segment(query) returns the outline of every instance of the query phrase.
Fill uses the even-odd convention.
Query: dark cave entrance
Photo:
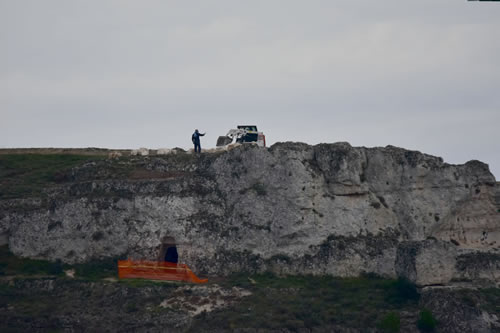
[[[178,263],[178,254],[175,239],[172,237],[165,237],[162,241],[158,257],[158,261],[163,262]]]

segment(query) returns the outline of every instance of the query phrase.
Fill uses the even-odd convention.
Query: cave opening
[[[172,237],[164,237],[161,244],[159,253],[158,257],[158,261],[164,262],[177,263],[178,263],[178,254],[175,239]]]

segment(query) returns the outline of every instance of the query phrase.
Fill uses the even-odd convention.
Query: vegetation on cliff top
[[[205,154],[200,157],[184,152],[168,155],[134,156],[125,156],[117,158],[110,158],[102,154],[74,154],[54,153],[46,154],[28,153],[0,154],[0,199],[11,199],[35,197],[43,197],[43,190],[61,184],[71,182],[82,182],[115,179],[128,179],[132,180],[147,179],[175,178],[190,174],[188,170],[191,163],[196,160],[201,166],[220,155],[218,154]],[[87,166],[84,165],[92,162],[98,163],[98,168],[91,164]],[[165,165],[168,165],[168,170],[164,170]]]
[[[64,154],[52,154],[48,155],[40,154],[2,154],[0,157],[0,198],[19,198],[39,195],[43,188],[64,181],[67,176],[65,172],[70,169],[87,161],[103,159],[103,156]]]

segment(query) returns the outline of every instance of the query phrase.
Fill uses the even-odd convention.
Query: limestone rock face
[[[488,252],[466,251],[457,257],[456,268],[456,277],[458,280],[475,281],[479,282],[486,281],[500,281],[500,255],[497,250],[492,253]]]
[[[430,285],[447,285],[455,275],[456,258],[457,256],[455,245],[446,242],[430,239],[423,241],[416,241],[402,242],[398,247],[396,261],[396,271],[399,277],[403,277],[421,286]]]
[[[129,157],[88,163],[68,171],[67,181],[46,189],[42,197],[0,201],[0,239],[17,255],[35,258],[61,259],[66,262],[81,262],[104,257],[128,257],[155,260],[164,239],[175,239],[180,260],[202,274],[221,275],[243,270],[254,272],[269,270],[280,273],[325,274],[352,276],[367,272],[394,277],[400,274],[423,284],[443,284],[456,278],[483,279],[498,284],[498,265],[495,260],[500,248],[500,187],[484,162],[472,161],[462,165],[448,165],[440,158],[391,146],[380,148],[353,147],[346,143],[311,145],[289,142],[276,144],[267,149],[245,144],[226,152],[196,155],[184,153]],[[464,255],[485,258],[490,264],[486,268],[464,264],[468,259]],[[443,276],[435,275],[437,269]]]

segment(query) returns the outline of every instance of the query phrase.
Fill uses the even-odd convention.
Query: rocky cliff
[[[201,275],[225,275],[237,271],[354,276],[367,272],[389,277],[404,276],[420,285],[444,285],[458,281],[498,285],[500,280],[500,187],[484,162],[471,161],[459,166],[447,164],[440,158],[391,146],[380,148],[353,147],[346,143],[311,145],[299,143],[278,143],[267,149],[247,144],[225,152],[196,155],[180,152],[159,156],[125,156],[114,159],[101,159],[79,165],[56,175],[52,184],[36,195],[20,198],[0,196],[0,240],[19,256],[63,261],[73,263],[108,257],[156,259],[163,243],[177,243],[179,259]]]

